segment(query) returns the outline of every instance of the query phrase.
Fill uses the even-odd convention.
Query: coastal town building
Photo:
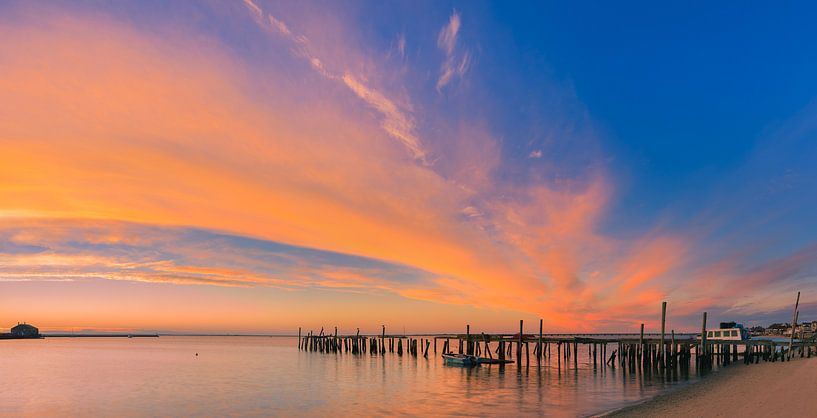
[[[775,323],[770,325],[766,328],[766,335],[784,335],[787,331],[790,335],[790,324],[786,323],[785,324],[779,323]]]
[[[763,332],[761,327],[754,327],[752,333],[753,335],[786,336],[791,336],[794,329],[796,337],[802,336],[809,337],[817,333],[817,321],[805,321],[799,323],[793,328],[790,323],[776,323],[769,325]]]

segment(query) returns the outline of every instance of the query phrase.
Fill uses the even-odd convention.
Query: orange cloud
[[[509,185],[495,177],[501,151],[489,133],[481,132],[450,143],[471,144],[463,158],[440,156],[437,165],[420,163],[414,159],[425,155],[410,113],[372,86],[345,72],[341,83],[313,69],[327,66],[316,54],[309,57],[308,83],[290,84],[286,74],[305,69],[297,59],[274,68],[256,67],[240,60],[218,41],[170,29],[148,34],[101,16],[72,17],[51,13],[0,25],[0,59],[4,64],[0,90],[0,212],[10,219],[63,218],[80,225],[87,220],[115,220],[165,226],[190,226],[351,255],[364,256],[429,272],[437,279],[417,285],[399,285],[354,271],[325,272],[318,281],[323,287],[379,289],[415,299],[537,313],[558,326],[568,328],[596,316],[594,303],[614,312],[621,302],[600,292],[611,279],[625,292],[645,288],[636,299],[641,307],[656,303],[662,294],[647,285],[673,269],[683,244],[669,239],[631,253],[622,243],[598,233],[596,227],[612,192],[603,172],[588,173],[587,178],[560,182],[533,181],[527,186]],[[166,265],[159,271],[136,274],[108,259],[107,270],[89,275],[114,279],[251,286],[277,284],[274,277],[260,277],[256,271],[218,267]],[[101,239],[106,242],[127,242],[141,238],[114,233]],[[297,37],[284,22],[268,20],[278,31]],[[10,255],[3,262],[37,264],[37,260]],[[653,262],[615,261],[621,253],[637,260],[646,256]],[[94,262],[76,257],[70,263],[86,265]],[[249,10],[257,16],[253,2],[246,2]]]

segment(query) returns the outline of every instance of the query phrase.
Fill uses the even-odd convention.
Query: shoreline
[[[738,364],[725,368],[706,377],[697,382],[669,391],[631,405],[594,415],[598,417],[678,417],[701,416],[796,416],[803,399],[812,399],[817,380],[817,358],[803,359],[797,358],[787,362],[762,363],[749,365]]]

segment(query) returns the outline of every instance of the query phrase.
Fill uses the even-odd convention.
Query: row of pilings
[[[645,334],[642,323],[638,334],[577,334],[543,334],[543,321],[539,320],[539,334],[525,334],[523,321],[519,321],[519,334],[471,334],[470,325],[466,325],[466,333],[423,336],[387,335],[384,325],[380,335],[361,335],[359,330],[353,335],[339,335],[336,327],[330,335],[322,329],[317,333],[310,331],[304,336],[299,328],[298,349],[311,352],[381,355],[388,353],[418,357],[428,357],[430,351],[438,353],[438,342],[442,342],[442,353],[459,353],[485,358],[500,364],[515,361],[520,366],[530,366],[532,358],[538,364],[545,362],[558,367],[578,369],[580,352],[586,352],[587,361],[580,362],[594,369],[605,367],[620,367],[626,370],[689,371],[691,367],[703,371],[741,361],[747,365],[764,361],[790,361],[794,356],[809,357],[817,353],[817,341],[800,338],[796,343],[792,337],[788,343],[766,339],[736,340],[708,340],[706,330],[707,312],[703,313],[701,334],[676,334],[674,330],[666,333],[667,302],[663,302],[661,309],[661,333]]]
[[[385,326],[382,335],[361,335],[359,329],[355,335],[338,335],[336,327],[333,334],[325,334],[323,328],[316,334],[311,331],[304,335],[299,327],[298,350],[326,353],[338,353],[382,355],[388,352],[402,356],[404,354],[416,357],[419,356],[428,357],[431,340],[427,338],[418,338],[406,336],[385,335]],[[434,352],[436,352],[436,339],[435,341]]]

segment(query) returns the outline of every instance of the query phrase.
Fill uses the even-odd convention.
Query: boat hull
[[[458,366],[469,367],[474,366],[478,364],[476,357],[472,356],[463,355],[455,354],[443,354],[442,356],[446,364]]]

